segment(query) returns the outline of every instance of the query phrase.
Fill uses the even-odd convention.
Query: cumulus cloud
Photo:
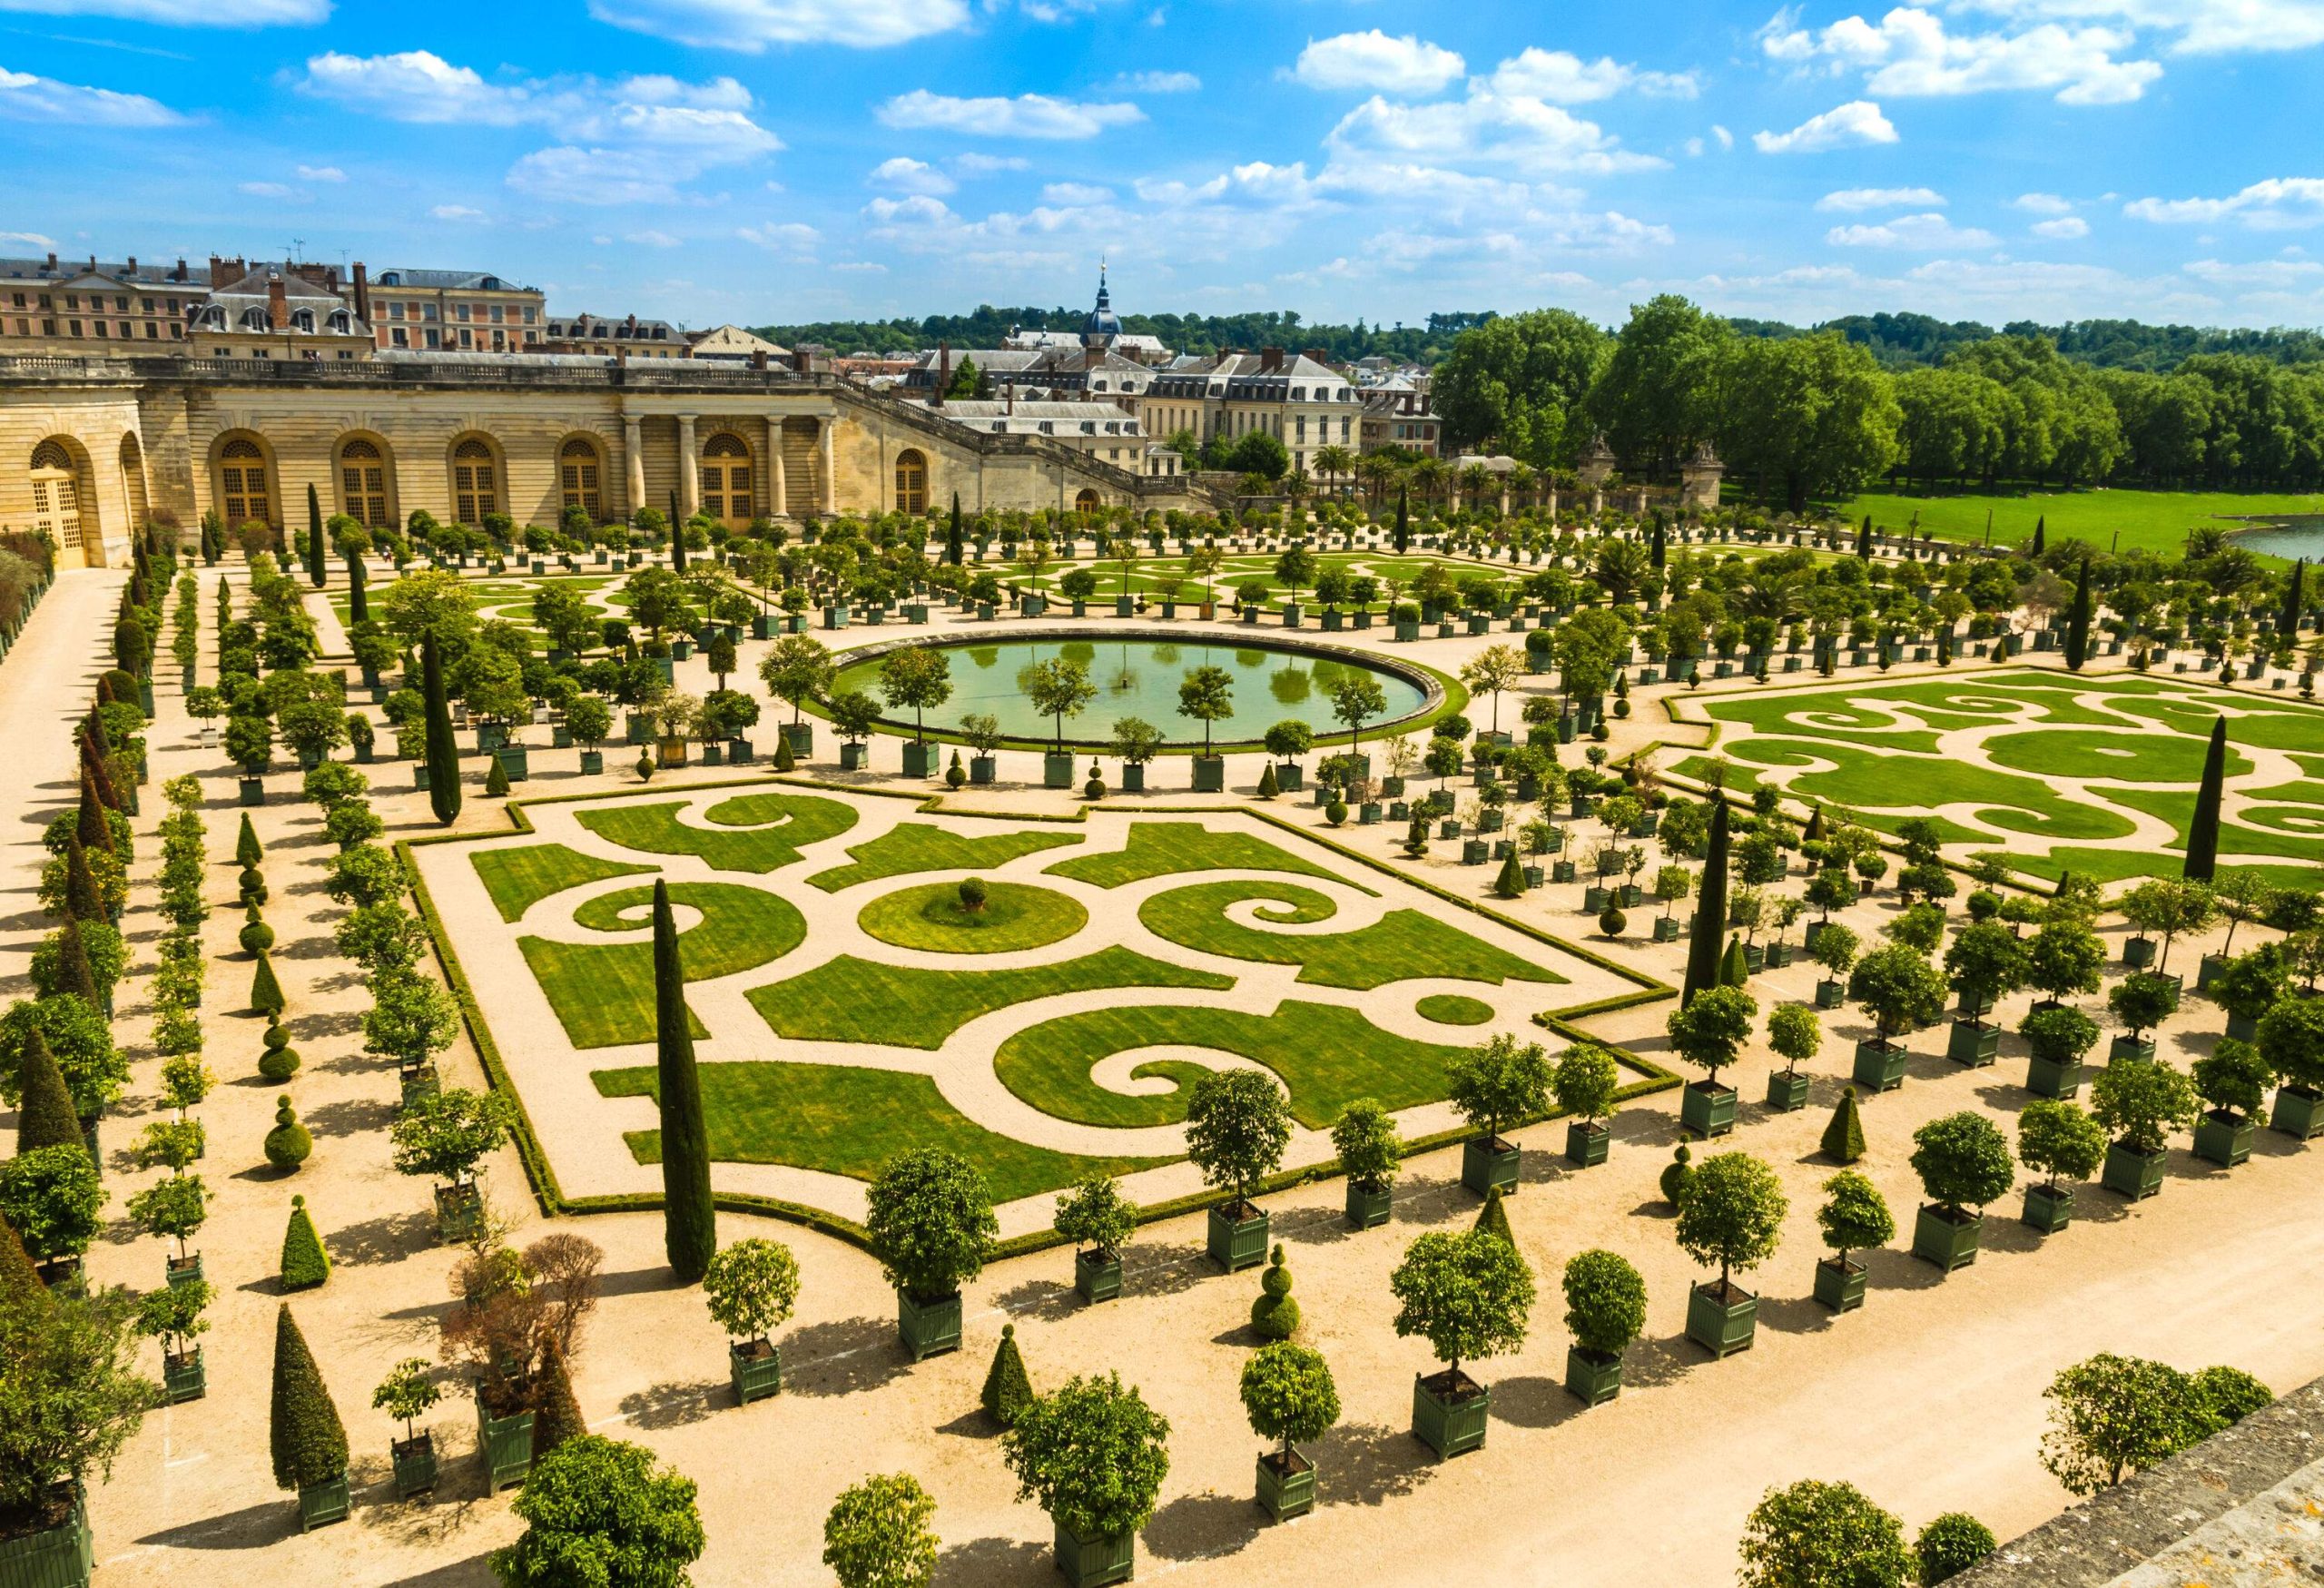
[[[1534,97],[1552,104],[1575,104],[1600,102],[1629,89],[1650,95],[1691,99],[1699,95],[1699,80],[1694,73],[1669,74],[1638,69],[1606,57],[1589,63],[1570,53],[1531,47],[1500,64],[1487,84],[1497,94]]]
[[[2047,215],[2062,215],[2070,213],[2073,206],[2070,202],[2059,195],[2042,192],[2026,192],[2011,201],[2012,207],[2028,212]]]
[[[759,226],[738,228],[735,234],[740,239],[773,252],[793,256],[802,256],[811,253],[821,241],[821,233],[815,227],[803,223],[768,222]]]
[[[1789,13],[1780,15],[1759,34],[1763,53],[1772,60],[1801,66],[1821,62],[1838,71],[1862,71],[1868,92],[1893,97],[1954,95],[2007,90],[2050,90],[2061,103],[2085,105],[2137,100],[2163,70],[2156,61],[2117,58],[2137,44],[2132,31],[2094,25],[2076,28],[2046,22],[2020,33],[1952,34],[1937,15],[1915,6],[1898,6],[1874,24],[1861,15],[1848,16],[1818,31],[1797,27]]]
[[[1955,249],[1988,247],[1995,241],[1991,233],[1976,228],[1956,228],[1942,214],[1932,212],[1897,217],[1880,223],[1859,223],[1833,227],[1826,235],[1827,242],[1836,246],[1896,249],[1931,252]]]
[[[479,222],[488,219],[484,212],[473,207],[457,204],[442,204],[432,207],[428,212],[432,218],[439,221],[459,222]]]
[[[976,177],[1029,169],[1029,161],[1023,156],[998,156],[986,153],[971,152],[954,156],[948,163],[953,171],[964,176]]]
[[[772,45],[830,44],[863,48],[884,47],[965,27],[971,18],[968,0],[590,0],[589,14],[598,21],[699,48],[734,49],[756,54]]]
[[[1594,123],[1540,100],[1473,91],[1464,100],[1411,105],[1375,95],[1348,113],[1325,138],[1334,156],[1354,163],[1367,160],[1458,165],[1473,161],[1501,163],[1529,170],[1584,172],[1602,174],[1662,167],[1666,161],[1620,149],[1619,140]]]
[[[0,243],[24,246],[38,250],[54,251],[58,247],[57,240],[45,234],[29,232],[0,232]]]
[[[1836,191],[1824,195],[1816,205],[1817,210],[1827,212],[1857,212],[1879,209],[1910,208],[1925,210],[1944,208],[1947,202],[1943,195],[1927,187],[1876,188],[1861,187]]]
[[[0,67],[0,120],[97,127],[153,128],[183,125],[187,118],[148,96],[75,84]]]
[[[954,192],[958,185],[954,179],[929,163],[906,156],[895,156],[885,161],[872,170],[868,180],[873,183],[904,192],[941,195]]]
[[[1754,134],[1753,143],[1759,152],[1771,154],[1816,153],[1852,146],[1896,143],[1899,135],[1876,103],[1857,99],[1812,117],[1788,133],[1777,133],[1764,130]]]
[[[1046,204],[1082,206],[1109,202],[1116,197],[1112,189],[1104,186],[1069,182],[1048,183],[1041,190],[1041,200]]]
[[[2281,259],[2234,263],[2208,259],[2190,262],[2181,267],[2184,272],[2200,280],[2221,286],[2255,286],[2280,290],[2312,284],[2324,275],[2324,263],[2304,259]]]
[[[1410,35],[1392,36],[1376,28],[1309,42],[1292,68],[1292,76],[1307,86],[1327,90],[1377,90],[1399,94],[1424,94],[1438,92],[1462,74],[1466,65],[1461,54]]]
[[[1013,137],[1054,140],[1079,140],[1097,136],[1108,128],[1136,123],[1146,119],[1137,104],[1128,103],[1084,103],[1029,93],[1014,97],[960,98],[918,90],[891,98],[878,108],[879,120],[889,126],[905,129],[942,131],[976,136]]]
[[[2090,228],[2086,221],[2075,216],[2065,216],[2035,222],[2029,228],[2033,234],[2051,240],[2075,240],[2088,235]]]
[[[344,171],[335,166],[312,166],[301,164],[295,167],[295,174],[302,180],[334,183],[344,182],[347,179]]]
[[[1124,74],[1116,79],[1114,86],[1120,91],[1155,94],[1164,94],[1198,92],[1202,86],[1201,78],[1192,72],[1155,70]]]
[[[2324,0],[1964,0],[1974,8],[2023,21],[2110,20],[2148,33],[2171,35],[2170,52],[2180,55],[2299,50],[2324,43]]]
[[[2149,197],[2126,203],[2123,213],[2132,218],[2161,223],[2210,223],[2231,221],[2255,230],[2281,230],[2324,223],[2324,178],[2279,178],[2255,182],[2226,197],[2167,200]]]
[[[0,0],[0,12],[108,17],[169,26],[245,28],[276,25],[311,25],[327,21],[331,10],[330,0]]]

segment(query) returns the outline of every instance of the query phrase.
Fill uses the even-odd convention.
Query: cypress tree
[[[1860,558],[1868,560],[1873,556],[1873,527],[1872,517],[1868,512],[1864,518],[1857,533],[1855,554]]]
[[[2037,523],[2032,540],[2029,556],[2037,559],[2043,555],[2045,548],[2045,515],[2037,516]]]
[[[68,1084],[38,1027],[28,1028],[20,1058],[17,1150],[19,1156],[41,1148],[63,1145],[85,1146],[85,1138]]]
[[[326,583],[322,516],[316,487],[310,482],[307,488],[309,520],[305,553],[311,583],[320,587]]]
[[[670,516],[672,567],[674,572],[683,574],[686,565],[686,550],[684,543],[684,527],[680,518],[677,492],[672,492]]]
[[[349,1451],[344,1429],[310,1349],[287,1304],[282,1304],[278,1314],[270,1422],[270,1440],[272,1471],[279,1488],[295,1491],[325,1483],[346,1474]]]
[[[1852,1085],[1846,1087],[1820,1140],[1819,1150],[1827,1159],[1843,1164],[1852,1164],[1863,1157],[1866,1148],[1856,1088]]]
[[[950,518],[946,541],[946,561],[955,567],[962,566],[964,554],[962,518],[959,494],[957,489],[952,495]]]
[[[534,1394],[535,1422],[531,1456],[536,1463],[563,1443],[585,1435],[588,1430],[573,1387],[566,1354],[552,1338],[545,1350],[542,1371]]]
[[[2296,639],[2304,597],[2304,576],[2307,559],[2303,557],[2297,560],[2287,587],[2284,603],[2278,619],[2279,643],[2289,646]]]
[[[278,977],[271,965],[271,955],[262,952],[257,955],[249,1007],[254,1011],[267,1014],[271,1020],[278,1020],[286,1006],[286,1001]]]
[[[107,919],[107,912],[83,846],[76,836],[68,839],[65,860],[65,914],[82,920],[99,921]]]
[[[45,1294],[46,1286],[13,1226],[0,1218],[0,1297]]]
[[[1719,984],[1719,966],[1727,910],[1729,817],[1723,790],[1713,790],[1714,803],[1706,862],[1703,870],[1682,994],[1682,1007],[1699,991]]]
[[[656,878],[653,901],[658,1091],[667,1259],[681,1285],[699,1282],[717,1248],[705,1120],[684,988],[678,941],[665,881]]]
[[[60,929],[54,991],[78,995],[91,1009],[109,1013],[104,991],[99,988],[76,918],[68,914]]]
[[[980,1404],[987,1415],[1004,1427],[1011,1426],[1024,1409],[1036,1398],[1014,1333],[1014,1324],[1006,1324],[980,1393]]]
[[[1667,528],[1659,511],[1653,518],[1650,542],[1651,566],[1659,574],[1665,569],[1667,561]]]
[[[2074,596],[2070,609],[2068,631],[2065,639],[2065,658],[2069,670],[2079,671],[2086,659],[2092,615],[2092,600],[2090,589],[2090,557],[2084,557],[2080,560]]]
[[[81,770],[79,805],[76,819],[76,834],[84,848],[101,848],[110,851],[113,845],[112,828],[106,817],[106,809],[97,792],[94,778],[85,764]]]
[[[2226,750],[2224,716],[2215,718],[2188,838],[2182,876],[2189,881],[2212,882],[2217,855]]]
[[[422,665],[425,713],[426,764],[429,774],[431,809],[440,824],[448,824],[458,817],[461,805],[458,752],[449,716],[438,645],[432,631],[422,637]]]
[[[350,589],[350,623],[369,622],[366,571],[359,556],[350,552],[347,557]]]
[[[1811,808],[1811,814],[1803,831],[1802,843],[1822,842],[1826,833],[1824,811],[1819,804]]]
[[[320,1287],[328,1278],[331,1266],[328,1252],[305,1207],[303,1195],[295,1197],[281,1252],[279,1273],[282,1289],[292,1291]]]
[[[234,854],[236,864],[245,869],[258,867],[264,856],[264,848],[256,833],[251,818],[245,810],[241,817]]]
[[[1400,484],[1393,534],[1394,549],[1401,555],[1409,548],[1408,486]]]
[[[124,802],[112,778],[102,750],[93,745],[84,735],[81,753],[83,770],[94,784],[99,800],[107,809],[118,812],[124,809]]]

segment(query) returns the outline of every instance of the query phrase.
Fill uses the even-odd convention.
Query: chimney
[[[172,279],[183,283],[188,278],[188,268],[186,260],[181,256],[177,261]]]
[[[1280,372],[1284,363],[1284,350],[1279,347],[1265,347],[1261,350],[1260,374],[1269,374]]]
[[[794,372],[806,374],[812,372],[812,364],[811,356],[806,346],[803,344],[793,350],[792,356]]]
[[[58,267],[58,257],[55,252],[51,252],[47,254],[45,270],[46,273],[54,274]]]
[[[126,274],[133,278],[137,271],[137,261],[135,256],[128,256],[126,262]]]
[[[754,370],[764,371],[769,368],[768,353],[764,348],[753,350],[751,357],[752,367]]]
[[[287,306],[287,288],[280,272],[270,271],[268,281],[269,316],[271,327],[278,331],[289,330],[289,313]]]
[[[209,281],[213,290],[221,289],[227,284],[223,278],[223,261],[219,256],[213,255],[210,257]],[[52,265],[54,259],[52,254]]]
[[[942,407],[950,385],[951,371],[949,340],[940,341],[940,360],[935,395],[932,400],[932,406]]]
[[[368,278],[365,262],[358,261],[353,263],[352,285],[355,312],[358,320],[369,324],[370,321],[368,294]]]

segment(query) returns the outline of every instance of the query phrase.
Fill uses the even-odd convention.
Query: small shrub
[[[1300,1317],[1298,1304],[1291,1296],[1294,1277],[1285,1265],[1284,1247],[1278,1243],[1273,1248],[1270,1263],[1261,1278],[1262,1294],[1252,1305],[1249,1326],[1260,1337],[1273,1341],[1288,1340],[1297,1330]]]
[[[1954,1578],[1994,1553],[1998,1544],[1993,1533],[1974,1516],[1955,1511],[1939,1515],[1924,1527],[1915,1542],[1914,1551],[1923,1588],[1930,1588]]]
[[[319,1287],[328,1279],[331,1266],[328,1252],[306,1208],[304,1196],[294,1196],[292,1208],[281,1248],[279,1270],[282,1288],[292,1291]]]
[[[1845,1088],[1819,1142],[1819,1152],[1828,1160],[1842,1164],[1854,1164],[1864,1156],[1866,1148],[1855,1087]]]
[[[981,878],[970,877],[962,880],[958,885],[957,893],[960,906],[965,912],[973,912],[982,911],[988,900],[988,886]]]
[[[312,1140],[310,1132],[298,1119],[288,1094],[279,1097],[275,1126],[266,1135],[263,1145],[264,1154],[270,1163],[280,1169],[295,1170],[312,1154]]]
[[[1620,908],[1610,905],[1600,913],[1597,923],[1601,935],[1610,939],[1619,938],[1627,928],[1627,915]]]
[[[1660,1171],[1659,1186],[1665,1202],[1675,1208],[1681,1204],[1693,1174],[1690,1148],[1683,1141],[1677,1146],[1672,1161]]]

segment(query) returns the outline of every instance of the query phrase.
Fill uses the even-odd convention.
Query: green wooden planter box
[[[904,776],[924,778],[933,774],[939,752],[936,745],[920,742],[907,742],[902,748],[902,768]]]
[[[193,1284],[205,1278],[205,1270],[202,1255],[197,1251],[182,1261],[173,1258],[165,1258],[165,1277],[167,1284],[172,1287]]]
[[[1652,942],[1659,943],[1676,942],[1680,935],[1679,925],[1676,919],[1666,915],[1654,918],[1652,929]]]
[[[2025,1190],[2021,1221],[2046,1236],[2064,1229],[2073,1219],[2073,1192],[2070,1187],[2037,1184]]]
[[[487,1469],[488,1493],[496,1493],[511,1484],[522,1483],[529,1472],[532,1456],[535,1414],[527,1410],[504,1418],[493,1418],[479,1397],[478,1407],[479,1455]]]
[[[2124,941],[2122,961],[2125,966],[2133,971],[2144,969],[2155,961],[2156,945],[2153,940],[2141,936],[2133,936]]]
[[[1617,1397],[1621,1388],[1622,1361],[1619,1355],[1608,1356],[1570,1345],[1563,1386],[1587,1407],[1601,1405]]]
[[[1917,1211],[1912,1248],[1914,1255],[1948,1273],[1975,1262],[1980,1248],[1984,1221],[1982,1214],[1966,1216],[1962,1221],[1954,1220],[1935,1206],[1923,1204]]]
[[[1122,1285],[1122,1263],[1118,1253],[1076,1251],[1074,1289],[1086,1302],[1096,1303],[1116,1298],[1120,1295]]]
[[[2224,1034],[2230,1038],[2245,1041],[2256,1041],[2259,1021],[2255,1019],[2230,1012],[2228,1017]]]
[[[1227,1204],[1214,1204],[1207,1212],[1206,1254],[1227,1273],[1265,1262],[1269,1242],[1270,1217],[1265,1208],[1248,1208],[1246,1217],[1237,1219],[1232,1217]]]
[[[1906,1052],[1903,1047],[1860,1041],[1856,1046],[1851,1077],[1861,1090],[1880,1092],[1899,1088],[1903,1083]]]
[[[781,1364],[779,1349],[763,1339],[729,1343],[730,1379],[739,1405],[746,1405],[756,1399],[775,1396],[781,1390]]]
[[[2110,1146],[2102,1173],[2102,1187],[2136,1201],[2157,1194],[2162,1188],[2167,1159],[2166,1151],[2141,1152],[2117,1141]]]
[[[2296,1086],[2287,1085],[2280,1088],[2274,1099],[2270,1122],[2270,1129],[2306,1140],[2324,1132],[2324,1094]]]
[[[449,1245],[463,1244],[473,1238],[482,1213],[482,1199],[473,1185],[438,1187],[434,1189],[439,1244]]]
[[[603,752],[585,749],[579,756],[579,770],[583,775],[602,775],[604,769]]]
[[[1413,1407],[1413,1433],[1442,1460],[1483,1447],[1489,1425],[1490,1391],[1462,1375],[1458,1385],[1433,1386],[1426,1376],[1415,1375]]]
[[[1566,1136],[1565,1156],[1570,1162],[1584,1168],[1600,1165],[1607,1161],[1610,1142],[1610,1129],[1605,1124],[1577,1120],[1569,1124]]]
[[[191,1352],[182,1356],[164,1356],[163,1398],[168,1404],[177,1404],[202,1398],[206,1393],[206,1369],[202,1348],[198,1344]]]
[[[2210,954],[2202,957],[2199,964],[2198,991],[2207,991],[2229,963],[2227,956],[2220,954]]]
[[[246,776],[239,780],[239,804],[247,807],[263,806],[266,803],[264,784],[262,778]]]
[[[862,742],[847,742],[841,745],[841,766],[843,771],[862,771],[867,766],[869,756],[868,745]]]
[[[1951,1061],[1973,1068],[1990,1066],[1996,1060],[2002,1031],[1999,1025],[1988,1025],[1974,1021],[1955,1021],[1952,1025],[1948,1040],[1947,1057]]]
[[[1758,1297],[1730,1285],[1728,1299],[1722,1301],[1705,1285],[1690,1287],[1686,1333],[1688,1336],[1719,1358],[1750,1347],[1755,1340]]]
[[[1817,984],[1815,1001],[1816,1007],[1820,1010],[1830,1010],[1841,1007],[1846,1000],[1846,986],[1844,982],[1829,980],[1820,980]]]
[[[2139,1041],[2118,1035],[2111,1040],[2109,1050],[2109,1063],[2127,1061],[2133,1062],[2152,1062],[2156,1056],[2157,1043],[2152,1040]]]
[[[915,1363],[933,1355],[957,1350],[960,1346],[963,1329],[962,1300],[959,1292],[922,1301],[900,1287],[897,1292],[900,1336]]]
[[[1282,1453],[1263,1454],[1256,1461],[1256,1501],[1277,1524],[1312,1511],[1315,1505],[1316,1470],[1313,1463],[1295,1451],[1292,1457],[1299,1465],[1288,1472],[1278,1465]]]
[[[1792,1070],[1781,1070],[1769,1074],[1766,1099],[1767,1106],[1780,1112],[1795,1111],[1806,1105],[1809,1097],[1810,1077]]]
[[[1220,756],[1196,755],[1191,758],[1193,791],[1198,793],[1222,793],[1225,785],[1225,759]]]
[[[1816,1265],[1813,1284],[1814,1299],[1836,1314],[1856,1309],[1864,1305],[1869,1272],[1864,1265],[1851,1261],[1843,1264],[1836,1258],[1824,1258]]]
[[[2037,1055],[2030,1059],[2026,1087],[2038,1096],[2060,1100],[2074,1098],[2083,1084],[2083,1066],[2080,1060],[2053,1060]]]
[[[1689,1082],[1681,1091],[1681,1128],[1707,1139],[1728,1133],[1734,1129],[1739,1096],[1733,1087],[1714,1086],[1705,1081]]]
[[[1464,1187],[1482,1197],[1496,1186],[1507,1196],[1516,1193],[1521,1156],[1519,1148],[1496,1138],[1472,1138],[1463,1143],[1462,1181]]]
[[[2196,1156],[2224,1168],[2230,1168],[2248,1160],[2256,1139],[2257,1119],[2247,1118],[2224,1110],[2212,1110],[2200,1116],[2193,1130],[2193,1149]]]
[[[391,1441],[391,1461],[397,1494],[399,1499],[434,1490],[438,1475],[438,1461],[433,1447],[431,1435],[422,1434],[409,1441]]]
[[[0,1588],[86,1588],[94,1571],[94,1537],[87,1522],[85,1504],[77,1500],[66,1521],[53,1528],[0,1542]]]
[[[350,1512],[348,1479],[342,1472],[335,1477],[320,1484],[301,1487],[298,1493],[298,1508],[302,1533],[311,1531],[317,1527],[346,1520]]]
[[[1391,1218],[1392,1189],[1388,1187],[1366,1187],[1352,1179],[1346,1182],[1344,1209],[1349,1223],[1361,1230],[1384,1226]]]
[[[1055,1523],[1055,1559],[1058,1571],[1073,1588],[1098,1588],[1102,1585],[1130,1581],[1134,1575],[1136,1534],[1128,1533],[1084,1538],[1059,1523]]]
[[[801,722],[791,724],[782,725],[780,730],[795,757],[804,758],[812,755],[813,748],[813,724]]]

